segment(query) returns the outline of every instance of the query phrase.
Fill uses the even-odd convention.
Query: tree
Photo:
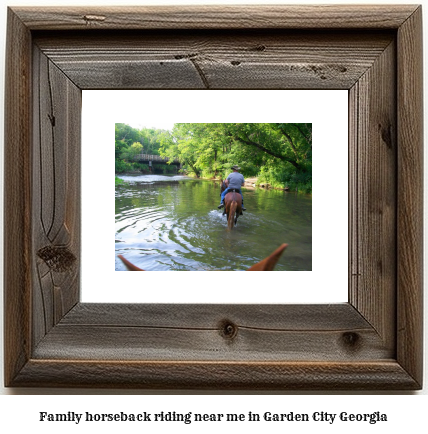
[[[204,123],[192,124],[175,124],[174,128],[168,138],[162,142],[161,154],[170,158],[178,158],[191,171],[197,176],[219,176],[224,177],[234,163],[241,166],[244,176],[254,176],[261,175],[266,180],[275,185],[289,186],[285,184],[303,183],[307,186],[311,185],[312,133],[312,124],[236,123]]]
[[[200,176],[201,172],[198,161],[199,153],[199,140],[194,134],[192,130],[191,124],[186,124],[175,124],[171,133],[165,134],[163,135],[160,149],[159,148],[161,157],[166,157],[172,160],[176,159],[194,173],[196,177]]]
[[[116,157],[131,162],[135,153],[142,152],[150,154],[158,154],[173,160],[179,160],[187,171],[197,177],[226,177],[233,165],[238,163],[244,176],[257,176],[260,181],[279,187],[310,191],[312,180],[312,124],[308,123],[177,123],[171,132],[146,128],[137,130],[125,124],[116,124]]]
[[[159,149],[161,138],[163,131],[154,129],[144,128],[140,130],[123,123],[115,123],[115,147],[116,173],[121,173],[134,170],[149,170],[145,166],[135,160],[135,156],[140,153],[145,153],[155,155],[159,155]]]

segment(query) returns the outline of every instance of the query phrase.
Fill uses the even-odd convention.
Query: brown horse
[[[240,193],[233,191],[227,193],[224,200],[225,204],[225,210],[224,212],[227,216],[228,228],[231,229],[237,224],[238,216],[242,214],[242,198]]]
[[[250,267],[245,271],[271,271],[273,270],[281,255],[288,245],[287,244],[283,244],[278,248],[270,255],[258,263]],[[121,255],[118,255],[129,271],[146,271],[137,267],[133,264],[127,260]]]
[[[233,189],[227,193],[224,199],[225,208],[224,209],[223,215],[227,214],[228,228],[231,229],[237,224],[238,216],[242,214],[242,198],[241,193],[237,190]],[[223,180],[221,187],[221,194],[227,187]]]

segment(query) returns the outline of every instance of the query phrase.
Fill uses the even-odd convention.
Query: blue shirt
[[[228,182],[229,180],[228,188],[231,188],[240,189],[245,180],[244,179],[243,175],[237,172],[232,172],[227,178]]]

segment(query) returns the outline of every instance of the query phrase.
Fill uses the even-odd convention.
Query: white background
[[[82,301],[89,302],[265,303],[335,303],[348,301],[348,281],[348,224],[348,166],[348,118],[348,94],[347,90],[325,91],[180,91],[83,91],[83,132],[82,153],[83,169],[82,196],[83,200],[82,273]],[[245,273],[222,271],[183,271],[177,272],[153,271],[143,274],[114,271],[114,215],[115,211],[113,175],[114,171],[113,147],[115,122],[134,123],[144,120],[148,126],[160,120],[176,122],[281,122],[313,122],[313,128],[313,271],[256,273]],[[216,209],[218,202],[217,195],[212,201],[212,209]],[[334,170],[328,170],[333,157],[336,161]],[[226,278],[228,282],[227,288],[221,284]],[[240,101],[238,107],[229,101]],[[278,247],[287,240],[278,240]],[[230,285],[236,288],[232,293],[229,289]]]
[[[425,367],[425,389],[421,392],[410,393],[407,397],[402,392],[385,396],[381,393],[360,394],[352,392],[339,395],[332,393],[324,396],[314,393],[308,394],[283,391],[263,396],[256,394],[252,396],[231,393],[224,397],[222,392],[209,391],[201,396],[194,396],[191,391],[182,396],[174,396],[175,391],[170,391],[168,396],[145,396],[145,391],[119,391],[60,389],[2,389],[2,371],[0,377],[0,421],[2,432],[14,432],[23,429],[56,433],[60,430],[67,432],[93,432],[94,427],[90,425],[54,424],[47,425],[38,422],[38,411],[66,412],[70,411],[109,412],[121,410],[131,412],[171,410],[200,412],[239,413],[271,411],[282,412],[298,412],[325,411],[329,412],[354,411],[370,412],[375,411],[383,411],[389,414],[389,423],[372,425],[360,423],[341,424],[301,425],[228,425],[204,424],[204,432],[235,432],[242,427],[247,432],[256,432],[268,428],[270,432],[313,432],[314,427],[319,432],[343,432],[345,426],[348,433],[359,433],[363,430],[386,433],[405,430],[423,432],[427,428],[426,411],[428,401],[426,393],[427,389],[428,375]],[[153,4],[214,4],[219,2],[206,0],[201,2],[181,1],[146,2],[131,0],[122,1],[96,0],[54,1],[19,1],[9,0],[8,5],[64,5]],[[152,426],[148,427],[137,425],[133,427],[125,425],[96,425],[104,431],[112,432],[124,428],[130,432],[159,432],[172,427],[177,433],[192,430],[200,432],[202,428],[197,425],[189,426],[182,424]],[[0,10],[0,77],[4,78],[4,45],[6,22],[6,2],[2,1],[3,6]],[[352,0],[352,3],[374,3],[379,4],[404,3],[413,4],[413,1],[364,1]],[[262,1],[235,0],[234,4],[263,3]],[[298,1],[301,4],[328,3],[323,0]],[[3,147],[3,123],[0,123],[0,142]],[[424,28],[428,29],[426,14],[424,12]],[[3,87],[0,87],[0,100],[3,101]],[[3,336],[3,324],[1,320],[0,325],[0,335]],[[107,396],[92,397],[88,394],[103,394]],[[3,118],[3,105],[0,105],[0,117]],[[264,3],[281,3],[275,0],[270,0]],[[428,45],[425,38],[425,58]],[[117,394],[127,395],[118,399]],[[425,89],[424,100],[428,100]],[[338,0],[329,3],[343,3]],[[4,357],[0,354],[1,364]],[[428,311],[425,300],[425,312]],[[164,395],[163,391],[156,394]],[[78,394],[83,396],[72,396]]]

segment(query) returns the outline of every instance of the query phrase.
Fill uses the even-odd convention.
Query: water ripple
[[[275,191],[253,190],[244,193],[247,210],[238,220],[237,227],[230,232],[227,228],[226,217],[217,209],[219,189],[216,183],[191,179],[180,176],[173,177],[156,175],[121,177],[130,183],[116,187],[115,254],[123,254],[129,260],[145,270],[244,270],[262,259],[284,242],[294,247],[281,260],[276,269],[281,270],[310,270],[312,265],[311,254],[311,200],[304,196],[290,195]],[[117,270],[125,270],[120,261],[115,261]]]

